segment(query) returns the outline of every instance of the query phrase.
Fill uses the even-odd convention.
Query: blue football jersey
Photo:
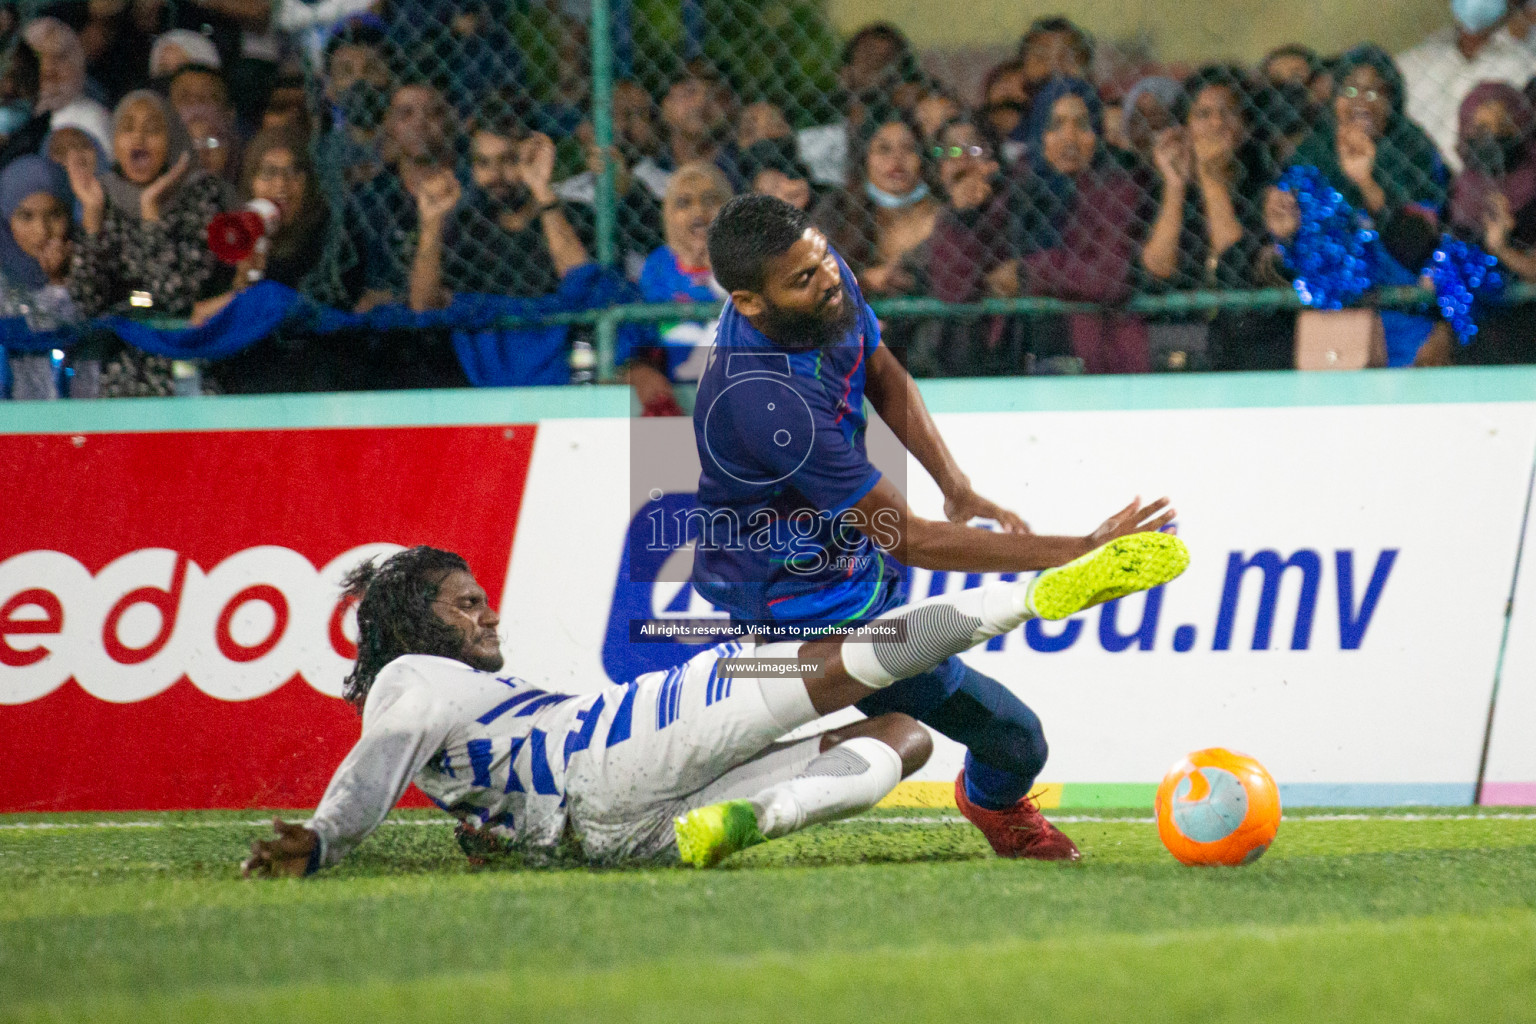
[[[728,301],[698,391],[693,423],[702,467],[697,499],[704,512],[691,580],[697,592],[741,621],[857,622],[883,610],[901,584],[903,568],[849,523],[850,511],[882,477],[866,456],[865,374],[869,358],[881,342],[879,325],[841,256],[836,257],[857,315],[850,330],[834,343],[819,349],[790,351],[764,336]]]

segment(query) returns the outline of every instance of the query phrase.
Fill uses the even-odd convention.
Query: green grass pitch
[[[1185,869],[1165,854],[1145,811],[1058,817],[1085,852],[1079,865],[1004,862],[992,857],[974,829],[940,812],[887,811],[750,849],[715,871],[468,868],[440,815],[401,811],[344,866],[304,882],[242,882],[235,866],[255,828],[252,813],[0,816],[0,1021],[485,1022],[941,1021],[978,1022],[1536,1021],[1536,817],[1527,811],[1395,810],[1386,814],[1289,814],[1270,853],[1243,869]]]

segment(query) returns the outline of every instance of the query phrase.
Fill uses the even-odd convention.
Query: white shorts
[[[782,708],[786,702],[765,697],[765,688],[803,686],[799,679],[729,679],[718,676],[717,662],[740,653],[740,645],[728,644],[703,652],[676,669],[644,675],[624,689],[620,701],[629,703],[628,735],[616,742],[596,744],[570,762],[565,779],[568,821],[586,859],[599,863],[676,859],[673,818],[689,809],[724,800],[744,798],[799,774],[819,752],[820,737],[780,744],[774,742],[800,723],[784,724],[769,707]],[[755,657],[794,656],[797,644],[775,644],[752,652]],[[609,738],[622,731],[616,720],[609,721]]]

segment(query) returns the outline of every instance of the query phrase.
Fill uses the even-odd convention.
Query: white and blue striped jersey
[[[509,674],[483,672],[447,658],[411,654],[394,660],[379,673],[364,704],[362,736],[337,770],[308,826],[321,838],[320,866],[337,863],[382,822],[412,780],[440,807],[464,821],[492,829],[519,849],[552,852],[564,835],[574,802],[596,822],[693,791],[772,741],[786,728],[773,720],[754,682],[721,677],[717,660],[737,654],[740,645],[726,643],[678,667],[580,695],[549,692]]]

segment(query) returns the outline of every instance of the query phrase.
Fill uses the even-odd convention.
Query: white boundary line
[[[1399,814],[1346,814],[1299,815],[1282,818],[1288,822],[1395,821],[1452,821],[1497,820],[1536,821],[1536,813],[1446,814],[1403,813]],[[965,823],[967,819],[957,816],[911,817],[892,817],[845,819],[834,824],[954,824]],[[1049,821],[1062,824],[1111,823],[1155,824],[1156,819],[1152,817],[1123,817],[1080,815],[1051,815]]]
[[[176,822],[170,821],[31,822],[25,823],[0,823],[0,831],[34,831],[100,829],[153,829],[257,827],[270,825],[272,819]],[[1405,813],[1399,814],[1343,814],[1300,815],[1282,819],[1289,822],[1386,821],[1400,822],[1441,821],[1536,821],[1536,813],[1446,814]],[[846,819],[832,823],[841,825],[856,824],[892,825],[923,824],[953,825],[967,823],[965,818],[953,814],[927,817],[911,816],[867,817]],[[1105,823],[1154,824],[1156,819],[1151,817],[1122,817],[1083,815],[1052,815],[1050,821],[1063,824]],[[450,826],[453,819],[437,819],[394,819],[384,821],[383,826]]]

